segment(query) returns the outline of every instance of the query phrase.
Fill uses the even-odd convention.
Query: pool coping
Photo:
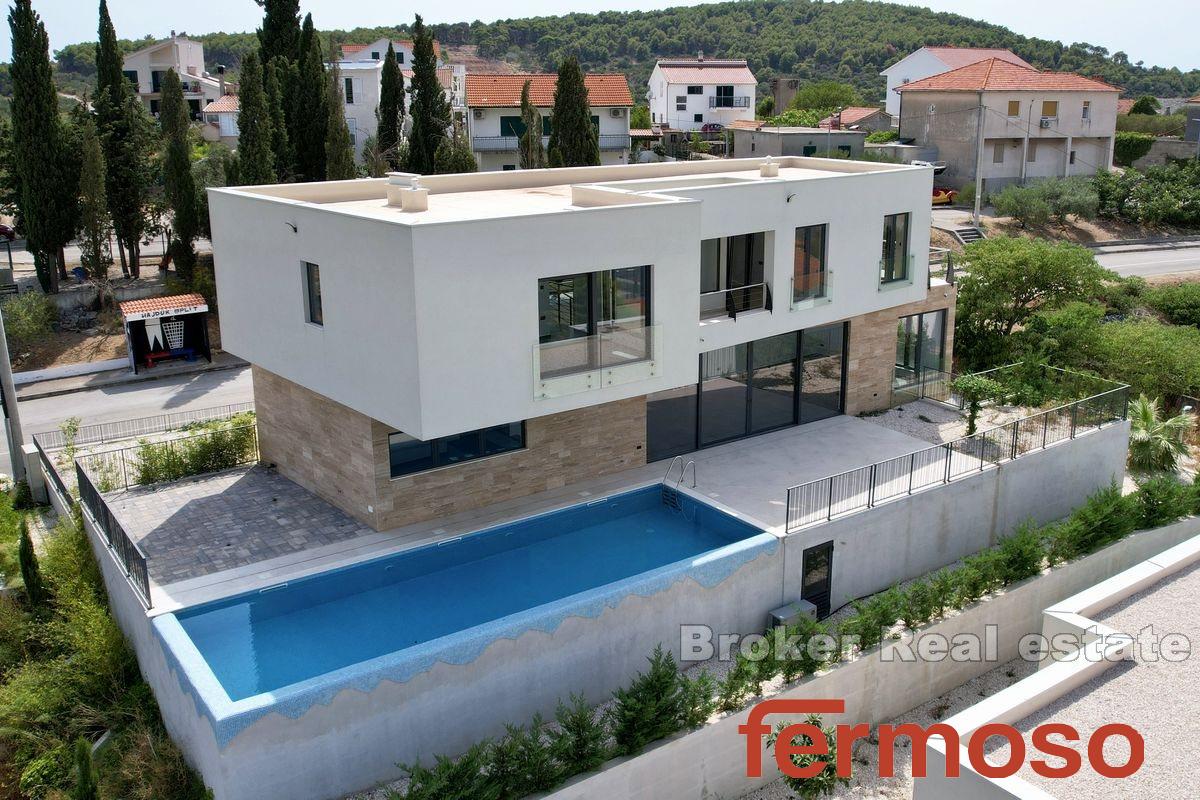
[[[151,617],[150,622],[168,665],[184,692],[194,700],[197,710],[210,721],[219,749],[223,749],[240,733],[261,718],[274,713],[297,720],[315,705],[329,705],[340,692],[351,688],[368,694],[384,680],[401,684],[441,663],[460,666],[472,662],[497,641],[516,638],[529,631],[552,633],[569,617],[598,618],[606,609],[615,608],[628,596],[650,597],[688,578],[705,588],[713,588],[764,553],[776,553],[782,536],[752,519],[698,493],[680,489],[688,497],[757,530],[746,538],[704,553],[452,633],[413,646],[352,664],[275,690],[233,701],[175,615],[181,608]],[[307,574],[301,580],[337,572],[420,549],[437,547],[440,542],[429,542]],[[499,523],[441,541],[450,541],[486,533],[500,527],[559,513],[578,503]],[[606,500],[652,488],[653,484],[613,492],[590,502]],[[188,608],[222,602],[217,598]],[[254,590],[228,595],[225,600]]]

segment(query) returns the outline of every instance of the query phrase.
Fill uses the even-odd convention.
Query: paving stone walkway
[[[160,586],[243,566],[321,546],[333,544],[374,532],[363,524],[268,468],[248,467],[158,487],[144,487],[108,494],[105,498],[117,519],[146,555],[152,582]]]

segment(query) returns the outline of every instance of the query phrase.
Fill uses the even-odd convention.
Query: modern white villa
[[[530,101],[541,113],[543,145],[547,147],[553,124],[553,108],[557,77],[555,73],[517,74],[469,73],[466,78],[467,131],[481,172],[520,169],[518,145],[525,128],[521,118],[521,93],[526,82],[530,83]],[[601,165],[625,164],[629,161],[630,141],[629,126],[633,100],[625,76],[620,74],[586,74],[584,78],[593,122],[597,129]]]
[[[656,63],[648,82],[647,98],[653,124],[686,131],[703,129],[705,125],[727,127],[737,120],[754,120],[755,114],[757,80],[745,60],[723,59],[707,59],[701,51],[695,59],[661,59]]]
[[[170,38],[142,48],[126,56],[123,63],[124,74],[136,87],[137,94],[152,115],[157,116],[161,97],[160,87],[162,78],[173,68],[181,79],[185,99],[194,120],[199,120],[206,105],[236,89],[226,82],[223,74],[212,75],[206,70],[202,43],[174,34]]]

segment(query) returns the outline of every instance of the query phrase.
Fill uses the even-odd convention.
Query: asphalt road
[[[199,409],[249,401],[253,399],[250,371],[247,367],[151,380],[27,401],[18,404],[25,441],[30,441],[33,433],[56,429],[63,419],[73,416],[81,417],[82,425],[151,416],[178,411]],[[0,471],[11,475],[11,464],[6,441],[0,441]]]
[[[1139,276],[1143,277],[1181,272],[1200,271],[1200,242],[1188,242],[1151,249],[1138,248],[1137,246],[1104,248],[1097,251],[1097,259],[1101,265],[1113,270],[1124,276]]]

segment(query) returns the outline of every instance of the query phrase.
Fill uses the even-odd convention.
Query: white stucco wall
[[[756,93],[757,85],[750,83],[720,83],[720,85],[733,85],[733,97],[749,97],[749,106],[730,108],[710,108],[710,97],[715,96],[718,82],[702,84],[702,94],[688,94],[688,85],[668,82],[660,67],[656,65],[649,80],[647,96],[653,124],[666,124],[673,128],[683,130],[697,130],[707,123],[719,123],[728,127],[734,120],[751,120],[755,118]],[[677,110],[676,97],[686,97],[684,110]],[[694,118],[697,113],[703,117],[699,122]]]
[[[886,112],[896,117],[900,112],[900,97],[895,88],[906,83],[916,81],[946,71],[947,67],[942,61],[922,47],[881,72],[886,79],[885,106]]]

